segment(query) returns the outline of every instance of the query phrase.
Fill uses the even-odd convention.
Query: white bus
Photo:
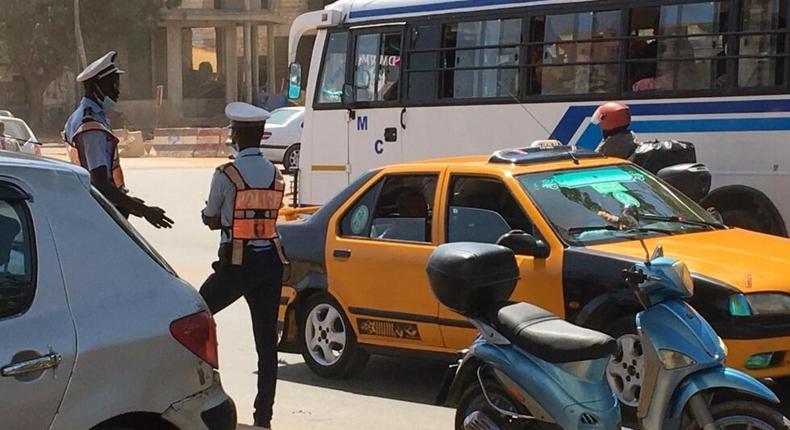
[[[632,107],[633,129],[641,140],[674,139],[695,142],[699,160],[710,167],[714,180],[712,192],[703,204],[717,207],[728,223],[786,236],[790,214],[790,66],[789,0],[598,0],[340,0],[323,10],[303,15],[292,25],[289,53],[293,62],[300,37],[308,32],[317,35],[309,69],[291,64],[291,97],[304,97],[306,108],[299,174],[301,203],[321,204],[365,171],[383,165],[436,157],[488,153],[501,148],[526,146],[534,140],[550,138],[582,148],[595,148],[602,135],[591,121],[593,110],[604,100],[621,100]]]

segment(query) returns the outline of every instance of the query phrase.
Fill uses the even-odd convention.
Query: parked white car
[[[36,155],[41,155],[40,145],[38,140],[26,122],[22,119],[9,116],[4,116],[0,115],[0,122],[4,127],[4,132],[0,134],[0,140],[5,134],[5,139],[12,144],[11,148],[18,151]]]
[[[66,429],[123,430],[171,429],[229,430],[237,428],[235,406],[220,385],[215,324],[203,300],[193,288],[178,278],[169,265],[90,184],[87,172],[70,164],[6,151],[0,157],[0,399],[1,428],[11,430]]]
[[[12,111],[6,110],[0,110],[0,117],[11,117],[15,116],[10,112]]]
[[[262,153],[271,161],[275,163],[282,163],[286,173],[293,167],[298,167],[300,147],[304,118],[304,107],[287,107],[274,110],[266,123],[264,135],[261,144]],[[227,144],[231,146],[233,155],[236,155],[237,150],[228,139]]]

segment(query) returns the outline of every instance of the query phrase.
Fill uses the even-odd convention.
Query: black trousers
[[[255,402],[254,420],[257,424],[268,428],[272,418],[277,376],[277,324],[283,272],[283,265],[275,249],[256,252],[248,247],[245,249],[242,266],[231,266],[225,247],[220,247],[219,260],[213,264],[214,273],[210,275],[199,290],[214,315],[243,296],[247,302],[250,310],[254,337],[258,359],[258,391]]]

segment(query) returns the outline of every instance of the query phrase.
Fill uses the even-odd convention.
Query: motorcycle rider
[[[615,157],[625,159],[629,159],[634,153],[638,146],[638,142],[635,134],[630,130],[631,118],[630,110],[628,106],[617,102],[608,102],[597,108],[592,118],[592,122],[599,125],[603,133],[603,139],[596,149],[596,151],[610,157]]]

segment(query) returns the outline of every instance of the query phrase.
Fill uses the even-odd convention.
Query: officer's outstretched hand
[[[165,211],[158,207],[146,207],[143,213],[143,217],[152,225],[157,228],[172,228],[174,221],[165,215]]]

